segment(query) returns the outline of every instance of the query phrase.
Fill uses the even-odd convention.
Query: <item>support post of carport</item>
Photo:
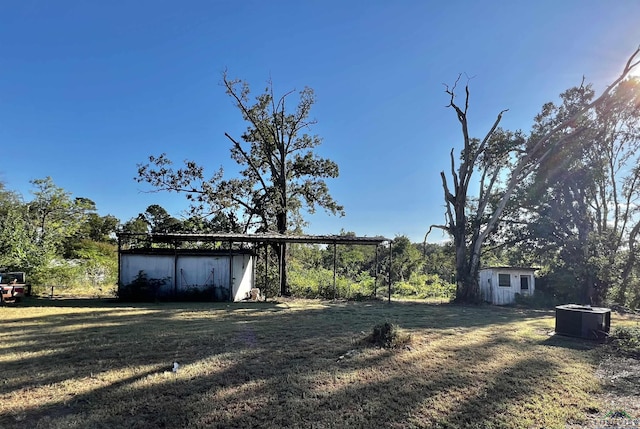
[[[392,284],[392,261],[393,263],[392,254],[392,241],[389,241],[389,258],[388,279],[388,300],[389,304],[391,302]]]
[[[264,253],[265,257],[264,264],[264,286],[265,292],[266,294],[268,279],[268,256],[269,258],[268,249],[268,245],[269,244],[265,243],[265,249]]]
[[[173,278],[173,293],[175,299],[178,295],[178,279],[177,275],[178,259],[178,246],[177,241],[173,240],[174,253],[174,257]]]
[[[374,298],[377,297],[377,287],[378,273],[379,253],[379,247],[380,246],[376,245],[375,249],[376,255],[375,253],[375,258],[374,279],[374,295],[373,293]]]
[[[122,284],[121,278],[122,272],[121,264],[122,256],[122,247],[121,236],[117,234],[118,244],[118,293],[122,292],[121,291],[120,289],[123,285]]]
[[[279,277],[278,282],[280,291],[279,295],[283,295],[282,284],[283,286],[283,279],[285,274],[284,269],[284,258],[286,257],[285,250],[286,246],[285,241],[281,241],[279,247],[279,262],[278,260],[279,269],[278,267]],[[287,287],[285,283],[285,292],[287,292]],[[288,294],[284,293],[285,297]]]
[[[232,241],[228,241],[229,247],[229,294],[228,301],[233,301],[233,258],[232,245]]]
[[[257,263],[259,252],[259,243],[255,242],[257,243],[253,243],[253,248],[252,263],[252,276],[251,283],[252,287],[256,287],[257,281]],[[255,257],[254,259],[253,257],[254,255]]]
[[[337,244],[334,240],[333,247],[333,298],[335,301],[337,292],[336,280],[336,276],[337,256]]]

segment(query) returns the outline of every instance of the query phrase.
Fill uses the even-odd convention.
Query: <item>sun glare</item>
[[[637,55],[633,58],[631,65],[636,64],[629,73],[629,76],[638,78],[639,76],[640,78],[640,57],[639,59]]]

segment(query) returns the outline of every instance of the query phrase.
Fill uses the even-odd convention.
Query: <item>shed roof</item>
[[[154,242],[175,242],[179,241],[202,242],[231,242],[270,243],[296,243],[319,244],[347,244],[378,245],[392,240],[381,236],[371,237],[362,237],[343,235],[293,235],[274,233],[248,234],[234,233],[198,234],[186,233],[166,233],[168,234],[154,233],[149,234],[143,233],[136,233],[120,232],[117,237],[130,238],[149,239]]]
[[[255,252],[248,249],[185,249],[163,248],[136,248],[132,249],[121,249],[120,254],[145,255],[168,255],[172,256],[176,255],[197,256],[201,255],[208,256],[222,256],[227,257],[230,255],[255,255]]]
[[[479,270],[496,270],[523,271],[535,271],[539,270],[539,268],[531,267],[527,267],[505,266],[490,266],[488,267],[483,267]]]

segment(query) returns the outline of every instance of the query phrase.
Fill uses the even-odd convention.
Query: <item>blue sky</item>
[[[277,93],[312,86],[318,97],[312,115],[319,123],[311,130],[325,140],[317,152],[339,163],[340,178],[329,181],[330,192],[347,210],[343,219],[319,212],[309,217],[309,234],[332,234],[344,229],[362,235],[407,235],[414,241],[421,241],[430,224],[444,222],[444,206],[439,172],[449,166],[449,150],[461,147],[460,129],[443,90],[443,83],[453,83],[460,72],[472,76],[470,117],[472,134],[482,135],[502,109],[509,109],[502,122],[505,128],[527,130],[544,102],[555,100],[560,92],[580,82],[583,76],[600,90],[618,74],[627,58],[640,43],[640,2],[634,0],[492,1],[162,1],[67,1],[5,0],[0,3],[0,145],[3,168],[0,181],[30,200],[30,180],[51,176],[56,184],[71,193],[94,200],[101,215],[112,214],[125,221],[157,203],[178,217],[188,204],[182,195],[144,192],[151,189],[134,181],[138,163],[164,152],[176,162],[192,158],[212,172],[222,165],[232,175],[235,169],[224,132],[237,137],[246,126],[220,85],[222,70],[248,81],[257,94],[271,77]],[[432,241],[446,238],[437,232]]]

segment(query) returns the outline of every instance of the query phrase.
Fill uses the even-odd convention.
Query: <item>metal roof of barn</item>
[[[249,234],[233,233],[198,234],[188,233],[134,233],[120,232],[117,237],[145,238],[155,242],[174,242],[178,241],[201,242],[222,242],[277,243],[295,243],[318,244],[347,244],[378,245],[392,240],[381,236],[371,237],[363,237],[343,235],[293,235],[274,233]]]
[[[198,249],[200,248],[192,249],[188,248],[186,249],[182,248],[176,249],[168,247],[164,248],[157,248],[142,248],[120,249],[120,253],[125,254],[136,254],[141,255],[145,254],[152,255],[207,255],[205,256],[219,255],[228,256],[229,254],[238,255],[244,254],[255,255],[254,251],[247,249],[235,249],[231,250],[219,248],[217,249]]]

